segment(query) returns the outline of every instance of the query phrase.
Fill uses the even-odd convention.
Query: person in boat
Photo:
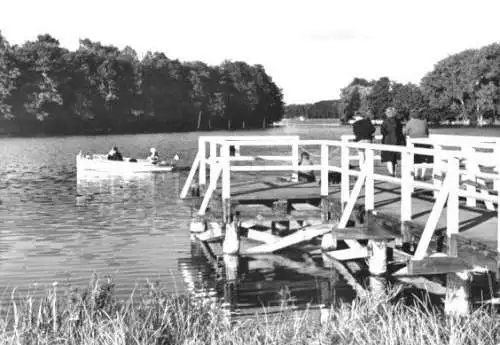
[[[172,159],[171,158],[170,165],[174,167],[175,167],[177,163],[180,159],[180,154],[176,152]]]
[[[298,174],[298,178],[299,182],[312,182],[316,181],[315,175],[313,170],[308,170],[310,171],[299,171]],[[310,159],[310,154],[306,152],[302,152],[300,162],[299,160],[299,165],[302,166],[309,166],[313,165],[312,161]]]
[[[150,154],[147,159],[149,159],[147,160],[153,164],[157,164],[159,161],[159,155],[157,150],[154,147],[150,149]]]
[[[123,161],[123,157],[116,146],[114,146],[108,153],[107,159],[110,160],[119,161]]]

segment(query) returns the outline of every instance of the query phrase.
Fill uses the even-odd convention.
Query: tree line
[[[343,103],[339,100],[325,100],[314,103],[300,104],[294,104],[286,105],[284,111],[284,118],[291,118],[303,116],[305,118],[333,118],[338,119],[342,117],[343,111]]]
[[[345,123],[358,111],[368,114],[373,119],[382,119],[386,108],[390,106],[395,107],[399,117],[408,118],[410,111],[415,110],[419,111],[431,121],[437,123],[445,121],[459,120],[472,123],[482,123],[492,121],[500,115],[500,43],[494,43],[478,49],[469,49],[445,58],[436,63],[433,70],[429,72],[423,77],[418,85],[411,83],[404,84],[391,80],[387,77],[382,77],[377,80],[369,80],[362,78],[355,78],[345,87],[341,91],[341,97],[337,102],[331,101],[329,108],[322,111],[324,117],[339,117]],[[290,105],[285,108],[285,116],[298,116],[313,117],[309,110],[317,107],[320,102],[314,104]]]
[[[162,52],[147,52],[141,59],[130,46],[123,49],[85,39],[80,40],[78,49],[71,51],[60,46],[58,40],[48,35],[39,35],[35,41],[28,41],[21,45],[12,45],[0,34],[0,132],[27,135],[43,133],[48,134],[130,133],[145,132],[160,132],[220,129],[262,128],[275,121],[279,121],[283,115],[283,93],[261,65],[252,65],[239,61],[225,61],[217,66],[210,66],[202,62],[183,62],[169,58]]]

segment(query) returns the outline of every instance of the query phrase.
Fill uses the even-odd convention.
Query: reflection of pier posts
[[[332,267],[334,267],[332,258],[325,254],[322,254],[324,267],[332,268],[330,271],[331,275],[329,279],[322,279],[320,282],[320,299],[319,304],[320,322],[323,326],[327,325],[328,321],[330,317],[330,312],[335,298],[334,293],[334,287],[339,279],[339,274],[337,270]]]
[[[231,314],[237,306],[238,300],[237,301],[238,291],[238,280],[239,262],[240,258],[236,255],[223,255],[225,273],[224,294],[224,301],[222,306],[224,311],[225,316],[228,317],[226,321],[230,322],[231,318]]]

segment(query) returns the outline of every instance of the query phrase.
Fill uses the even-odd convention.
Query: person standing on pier
[[[355,141],[362,143],[373,143],[373,136],[375,132],[375,128],[369,118],[369,114],[360,111],[356,111],[354,118],[355,122],[353,124],[353,132],[355,136]],[[362,165],[364,161],[364,149],[358,149],[359,160],[359,164]]]
[[[429,134],[429,130],[427,120],[423,116],[422,112],[417,110],[411,110],[410,113],[410,119],[407,123],[404,132],[407,137],[412,138],[428,138]],[[425,165],[421,164],[429,164],[433,163],[433,156],[428,155],[414,154],[414,165],[415,175],[416,179],[424,179],[426,170]],[[432,148],[432,145],[424,144],[414,144],[414,148]],[[420,175],[418,174],[418,170],[420,170]]]
[[[388,145],[405,145],[405,138],[403,134],[402,125],[400,120],[396,116],[396,110],[392,107],[387,108],[385,113],[386,117],[381,125],[382,143]],[[400,158],[400,153],[392,151],[381,151],[381,161],[386,163],[388,171],[390,175],[395,176],[396,166],[397,162]]]

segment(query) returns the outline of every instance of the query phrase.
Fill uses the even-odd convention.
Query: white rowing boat
[[[77,169],[79,171],[94,171],[101,172],[124,173],[158,172],[169,172],[175,169],[175,165],[164,161],[154,164],[146,159],[136,159],[124,158],[123,161],[108,160],[106,155],[99,154],[85,155],[80,152],[76,157]]]

